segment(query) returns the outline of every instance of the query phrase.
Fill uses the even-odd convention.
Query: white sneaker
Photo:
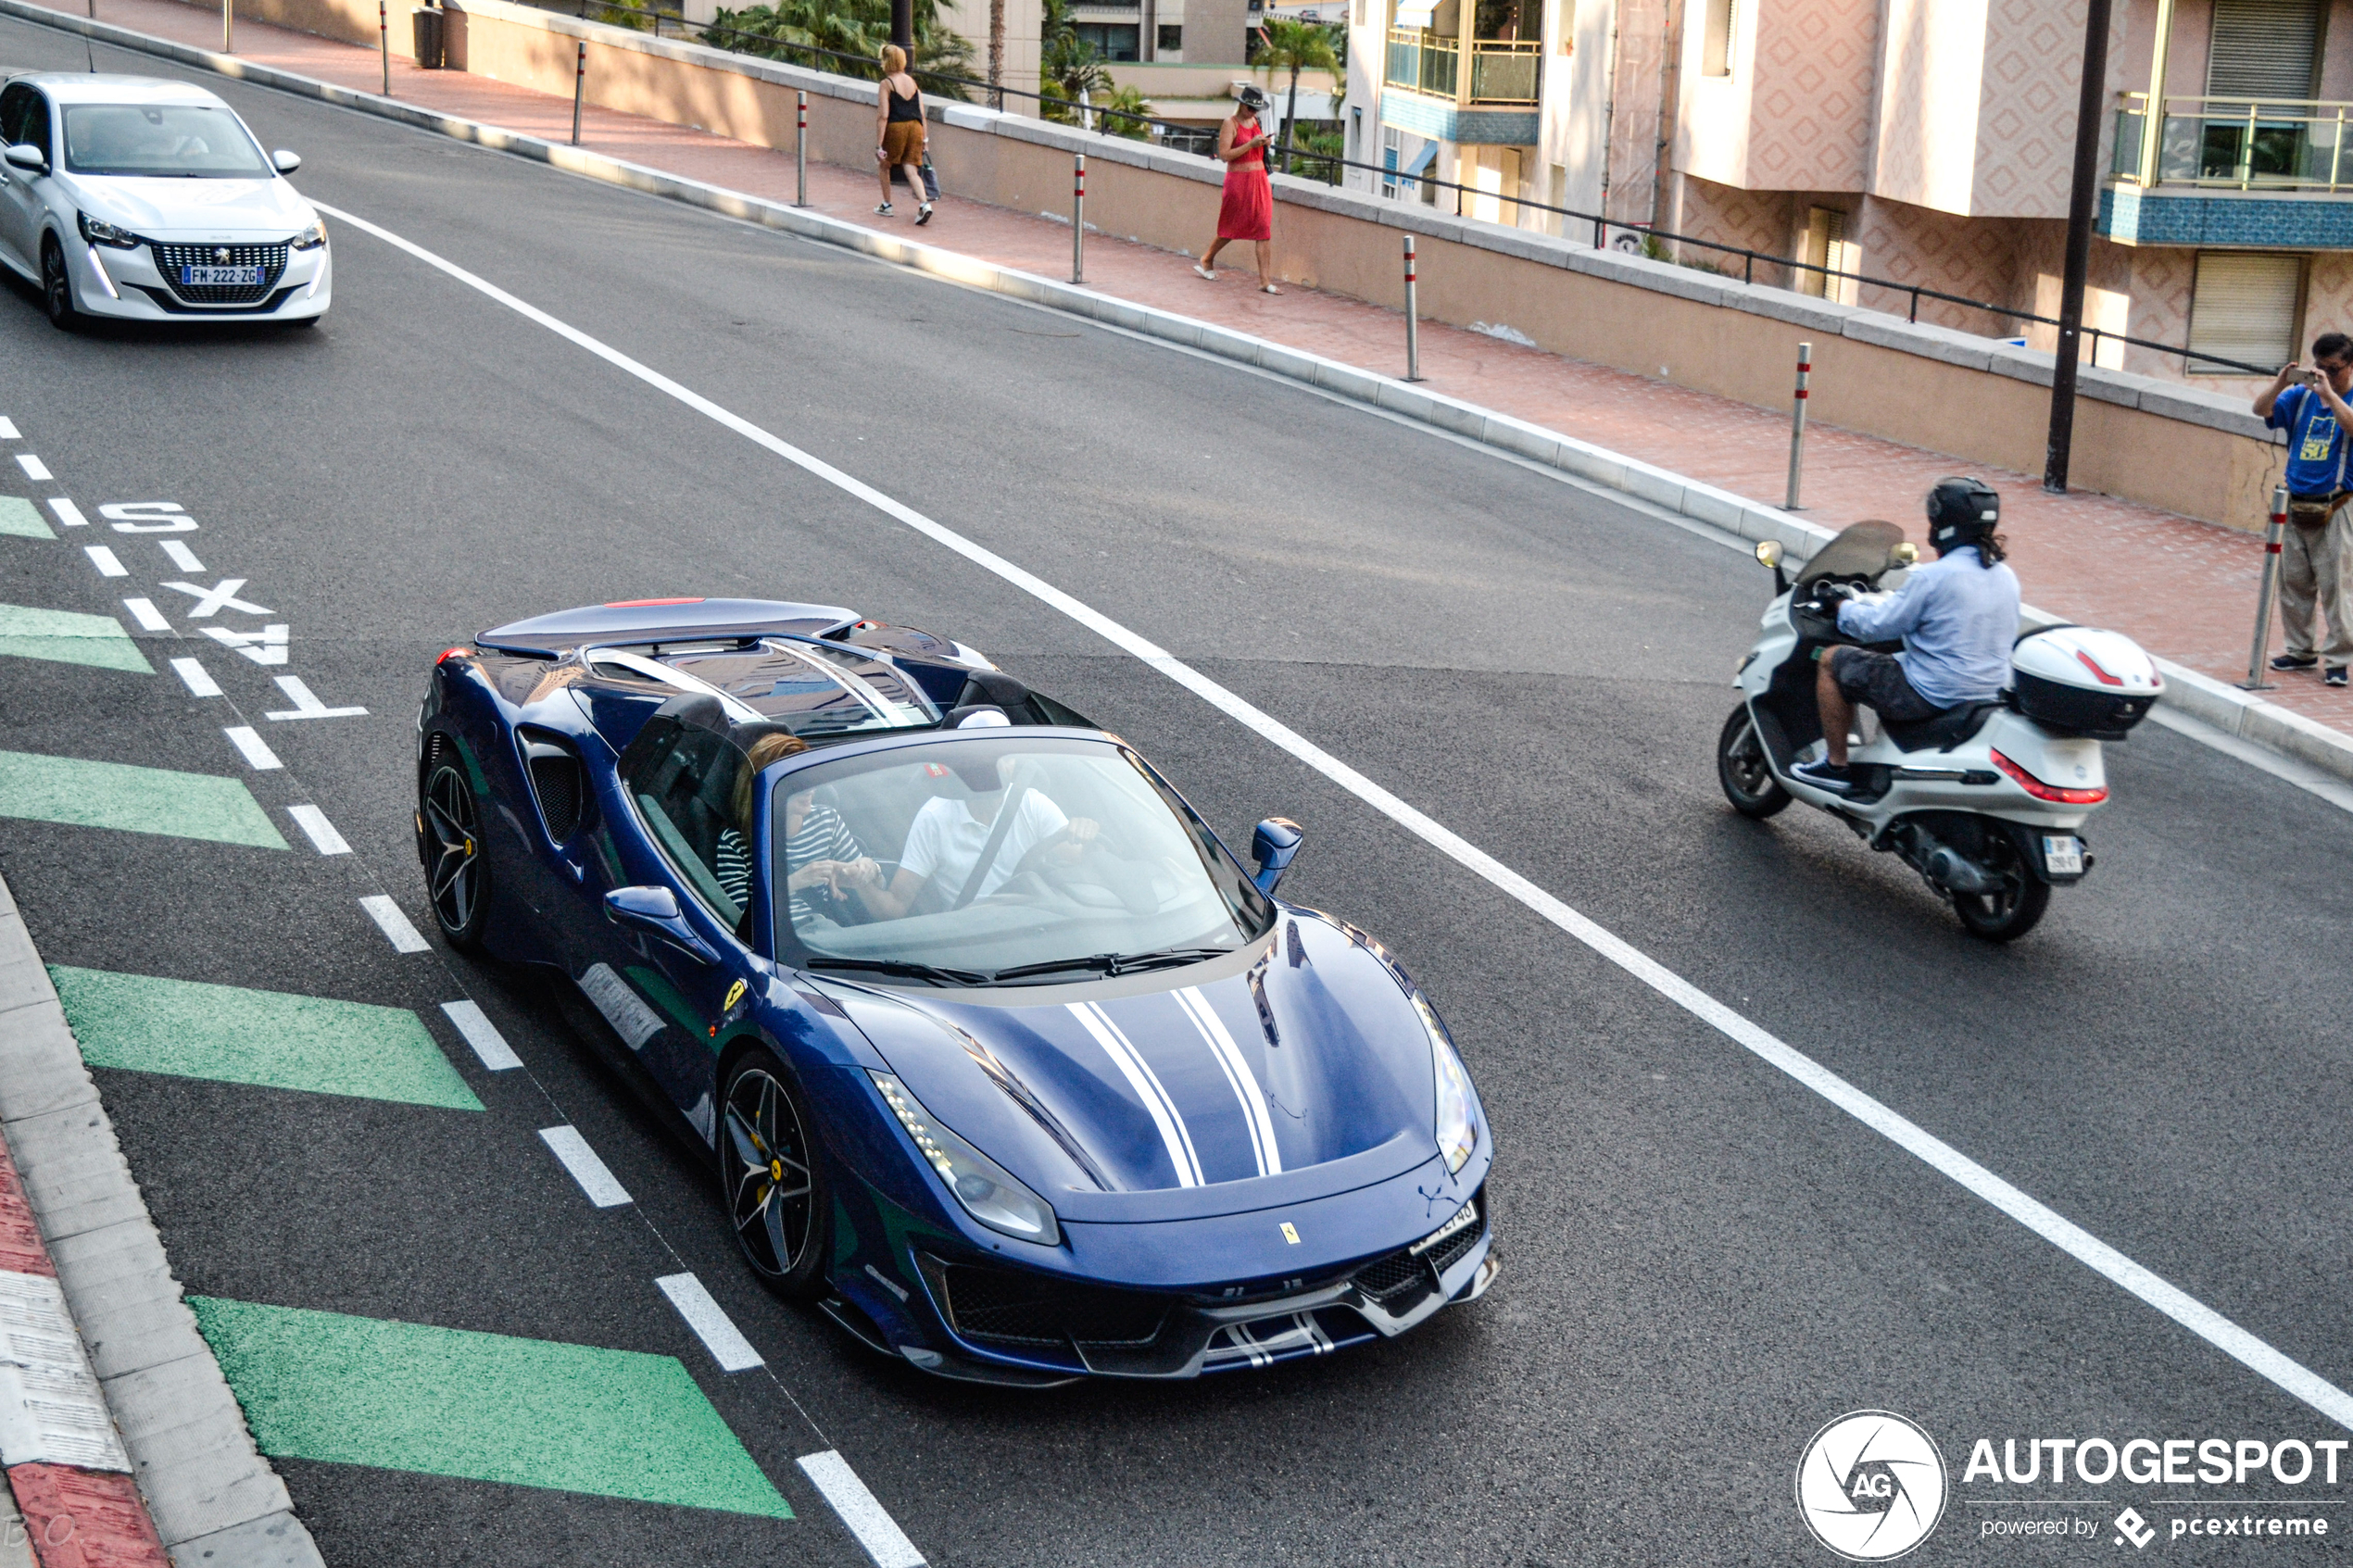
[[[1214,281],[1216,277],[1215,271],[1200,264],[1196,263],[1193,270],[1197,274],[1206,280]]]
[[[930,203],[926,202],[920,206],[916,222],[919,227],[928,223],[933,215],[934,209]]]
[[[875,210],[877,215],[886,216],[893,216],[893,206],[887,201],[877,206]]]

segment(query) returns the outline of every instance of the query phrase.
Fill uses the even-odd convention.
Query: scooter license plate
[[[2053,875],[2078,875],[2083,872],[2083,843],[2079,837],[2045,835],[2042,839],[2046,873]]]

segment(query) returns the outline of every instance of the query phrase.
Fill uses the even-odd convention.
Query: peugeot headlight
[[[314,218],[310,224],[290,242],[290,248],[296,251],[305,251],[318,248],[326,245],[326,234],[322,220]]]
[[[1477,1146],[1477,1127],[1471,1112],[1471,1096],[1468,1076],[1441,1022],[1418,992],[1410,999],[1430,1040],[1436,1087],[1435,1137],[1450,1173],[1460,1172]]]
[[[144,238],[130,231],[91,217],[87,212],[78,213],[79,227],[82,236],[91,244],[123,249],[135,248],[147,243]]]
[[[885,1100],[929,1163],[972,1217],[983,1224],[1018,1239],[1051,1246],[1059,1243],[1058,1224],[1051,1206],[961,1137],[934,1120],[894,1074],[870,1070],[870,1075]]]

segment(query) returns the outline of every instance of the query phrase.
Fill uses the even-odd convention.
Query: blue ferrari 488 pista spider
[[[948,1376],[1036,1386],[1091,1374],[1176,1378],[1314,1355],[1407,1330],[1495,1277],[1485,1185],[1493,1148],[1480,1103],[1436,1010],[1383,947],[1353,925],[1274,897],[1301,836],[1283,818],[1258,824],[1254,876],[1134,749],[954,642],[817,605],[719,599],[641,601],[573,609],[497,628],[438,659],[420,718],[416,837],[436,921],[455,946],[562,972],[567,1012],[712,1163],[746,1261],[781,1295],[812,1301],[873,1348]]]

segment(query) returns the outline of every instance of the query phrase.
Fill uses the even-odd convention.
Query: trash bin
[[[414,56],[420,69],[439,69],[445,67],[445,19],[439,8],[421,7],[412,11]]]

